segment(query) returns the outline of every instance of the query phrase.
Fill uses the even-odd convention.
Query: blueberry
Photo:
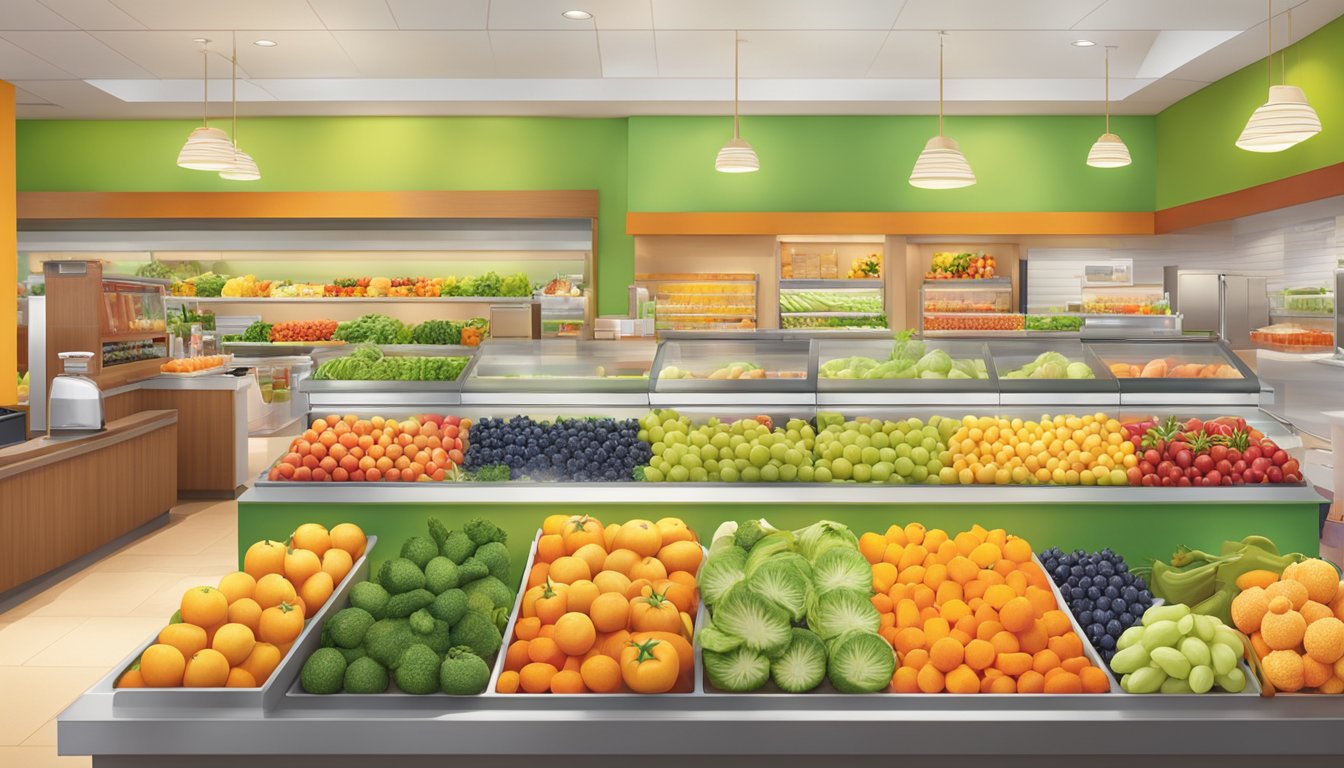
[[[1108,623],[1115,618],[1115,614],[1108,610],[1099,610],[1101,611],[1094,610],[1093,615],[1095,621],[1104,624]]]
[[[1106,625],[1107,634],[1112,637],[1118,637],[1125,629],[1118,620],[1114,619],[1108,621]]]
[[[1100,637],[1099,644],[1104,651],[1110,651],[1114,650],[1116,643],[1116,638],[1110,634],[1107,634]]]
[[[1085,593],[1088,599],[1095,601],[1101,597],[1101,590],[1095,587],[1089,587]]]
[[[1076,617],[1078,622],[1085,625],[1093,623],[1093,611],[1090,609],[1085,609],[1076,613]]]
[[[1110,604],[1109,609],[1114,613],[1120,614],[1125,612],[1128,607],[1128,603],[1121,598],[1117,597],[1110,600]]]
[[[1152,595],[1146,588],[1142,588],[1139,592],[1139,598],[1140,602],[1144,603],[1151,604],[1152,599]]]
[[[1083,576],[1078,581],[1078,586],[1086,589],[1093,586],[1093,579],[1087,576]]]
[[[1133,626],[1136,622],[1136,618],[1130,613],[1128,611],[1120,613],[1117,619],[1125,628]]]
[[[1121,597],[1128,603],[1132,603],[1137,601],[1139,597],[1139,591],[1131,585],[1124,588],[1121,593]]]
[[[1069,595],[1074,599],[1077,600],[1086,598],[1091,599],[1092,595],[1088,595],[1086,591],[1079,587],[1072,587]]]
[[[1094,607],[1101,610],[1109,610],[1111,603],[1111,599],[1107,596],[1103,594],[1102,596],[1094,600]]]

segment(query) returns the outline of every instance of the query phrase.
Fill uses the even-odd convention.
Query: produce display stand
[[[318,380],[308,376],[299,383],[299,391],[306,397],[310,409],[321,412],[362,412],[391,406],[422,409],[451,408],[460,405],[462,388],[479,350],[475,347],[456,345],[379,345],[379,349],[387,356],[463,357],[472,358],[454,381],[354,381]],[[323,348],[313,353],[314,371],[326,360],[351,354],[356,345]]]

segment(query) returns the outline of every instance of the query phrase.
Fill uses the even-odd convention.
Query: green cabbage
[[[880,615],[869,597],[869,592],[850,589],[839,589],[828,592],[817,592],[811,599],[806,612],[807,626],[822,639],[829,640],[851,631],[863,631],[876,632],[880,625]]]
[[[769,655],[781,652],[788,643],[791,626],[789,614],[783,609],[752,591],[745,585],[738,585],[731,589],[726,597],[712,609],[712,620],[715,627],[727,634],[741,638],[743,645],[748,649]]]
[[[770,663],[770,676],[780,690],[789,693],[802,693],[816,688],[826,676],[828,659],[824,643],[812,632],[799,628],[794,628],[791,633],[791,641],[787,648]]]
[[[750,590],[788,612],[791,619],[796,622],[802,619],[806,611],[810,585],[803,575],[793,563],[775,558],[763,563],[748,576],[746,583]]]
[[[701,595],[707,605],[713,606],[725,598],[731,589],[745,578],[744,568],[748,554],[740,548],[730,547],[711,554],[701,568],[698,578],[698,584]]]
[[[829,662],[828,675],[832,684],[842,693],[870,693],[885,690],[889,685],[896,666],[895,652],[886,640],[874,632],[862,631],[852,631],[832,640],[828,647]]]
[[[748,692],[758,690],[770,679],[770,663],[768,657],[743,646],[727,652],[721,653],[706,649],[702,651],[703,663],[710,682],[716,688],[731,692]]]
[[[944,351],[940,349],[935,349],[922,356],[915,366],[922,374],[930,372],[940,374],[944,377],[952,368],[953,362],[950,356]]]
[[[823,520],[795,532],[797,543],[797,551],[806,558],[815,563],[818,557],[827,550],[834,547],[846,547],[857,551],[858,538],[846,525],[833,521]]]

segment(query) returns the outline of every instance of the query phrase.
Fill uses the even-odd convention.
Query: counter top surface
[[[176,411],[157,410],[140,412],[108,423],[104,431],[85,436],[62,438],[41,437],[0,449],[0,479],[36,466],[71,457],[120,443],[158,428],[176,423],[178,419]]]
[[[218,374],[192,377],[179,377],[160,375],[127,385],[103,391],[104,398],[136,390],[238,391],[245,389],[253,382],[253,376],[233,376]]]

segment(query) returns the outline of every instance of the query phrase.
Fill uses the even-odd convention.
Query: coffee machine
[[[86,375],[93,352],[62,352],[58,354],[62,364],[62,372],[53,378],[48,403],[47,421],[49,437],[66,437],[87,435],[103,431],[105,427],[102,394],[97,384]]]

